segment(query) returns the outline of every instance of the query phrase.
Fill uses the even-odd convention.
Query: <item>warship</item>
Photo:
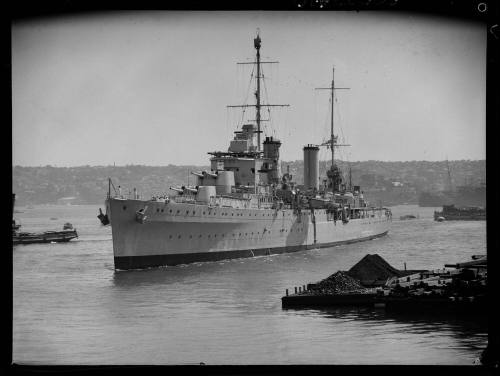
[[[335,88],[333,76],[330,87],[317,89],[328,89],[331,95],[331,126],[330,139],[320,144],[309,144],[303,147],[304,163],[304,182],[301,186],[293,182],[289,171],[281,174],[280,150],[281,140],[267,135],[261,144],[261,108],[286,105],[261,103],[262,65],[278,62],[260,61],[261,39],[258,32],[254,40],[256,55],[255,61],[240,64],[255,64],[255,103],[227,107],[254,107],[256,120],[242,122],[240,130],[236,131],[227,151],[210,152],[210,171],[192,172],[197,178],[195,186],[170,187],[173,193],[142,199],[136,189],[127,196],[123,195],[120,187],[112,193],[109,187],[105,205],[111,226],[115,269],[124,270],[267,255],[326,247],[378,238],[388,233],[392,217],[389,208],[370,206],[363,196],[360,186],[347,186],[334,158],[335,148],[342,146],[334,134],[333,113]],[[323,145],[331,150],[331,163],[325,180],[320,178],[318,152]]]

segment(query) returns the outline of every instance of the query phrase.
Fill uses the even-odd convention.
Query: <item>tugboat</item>
[[[192,172],[197,178],[196,186],[170,187],[174,195],[164,194],[145,201],[135,189],[132,198],[109,193],[106,201],[111,221],[115,269],[130,269],[266,255],[327,247],[377,238],[388,233],[392,217],[388,208],[371,206],[364,200],[360,187],[348,188],[334,159],[334,149],[340,146],[334,133],[333,114],[335,89],[334,78],[327,90],[331,91],[331,138],[319,145],[308,144],[304,148],[304,184],[300,186],[292,181],[289,173],[282,175],[279,154],[281,140],[268,136],[261,142],[261,108],[286,105],[261,104],[262,64],[273,63],[260,60],[261,39],[258,33],[254,41],[256,56],[254,63],[256,70],[255,103],[227,107],[255,107],[255,123],[244,123],[231,141],[228,150],[210,152],[211,171]],[[318,152],[320,146],[327,146],[331,151],[331,164],[324,183],[320,185]]]

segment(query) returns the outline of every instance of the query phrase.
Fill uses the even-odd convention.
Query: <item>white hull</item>
[[[299,214],[291,209],[239,209],[228,207],[213,207],[193,203],[161,202],[112,198],[109,200],[115,262],[115,268],[124,269],[177,264],[190,262],[254,256],[261,254],[281,253],[321,247],[369,239],[384,235],[389,229],[391,219],[383,209],[370,210],[365,218],[352,219],[347,222],[329,220],[325,209],[303,209]],[[145,208],[145,219],[142,223],[136,219],[136,212]]]

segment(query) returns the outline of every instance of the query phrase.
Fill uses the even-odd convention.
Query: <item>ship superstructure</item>
[[[334,160],[334,151],[339,145],[333,131],[333,102],[335,86],[333,80],[330,88],[332,97],[332,119],[330,140],[319,145],[309,144],[304,147],[304,185],[294,183],[289,172],[282,174],[279,154],[281,141],[268,135],[261,144],[261,107],[286,106],[261,103],[261,64],[272,63],[260,61],[261,38],[257,33],[254,43],[256,54],[256,77],[255,103],[228,107],[254,107],[256,116],[254,122],[246,122],[236,131],[227,151],[210,151],[211,171],[193,172],[197,180],[195,186],[169,187],[175,194],[152,198],[148,200],[141,199],[135,189],[132,197],[123,197],[120,192],[114,196],[109,192],[106,204],[111,221],[115,269],[126,269],[178,264],[282,253],[330,246],[375,238],[387,234],[391,220],[390,209],[368,206],[358,185],[349,190],[342,180],[340,171]],[[320,181],[318,151],[320,146],[328,146],[332,154],[331,165],[324,180]]]

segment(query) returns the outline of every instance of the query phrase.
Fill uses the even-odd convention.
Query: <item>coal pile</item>
[[[343,271],[338,271],[321,281],[315,284],[311,287],[309,291],[313,293],[326,294],[360,293],[369,291],[361,285],[358,280],[351,277]]]
[[[360,281],[361,284],[367,286],[372,286],[383,285],[389,278],[402,276],[402,272],[393,267],[377,254],[372,255],[368,254],[356,264],[347,272],[349,276]]]

